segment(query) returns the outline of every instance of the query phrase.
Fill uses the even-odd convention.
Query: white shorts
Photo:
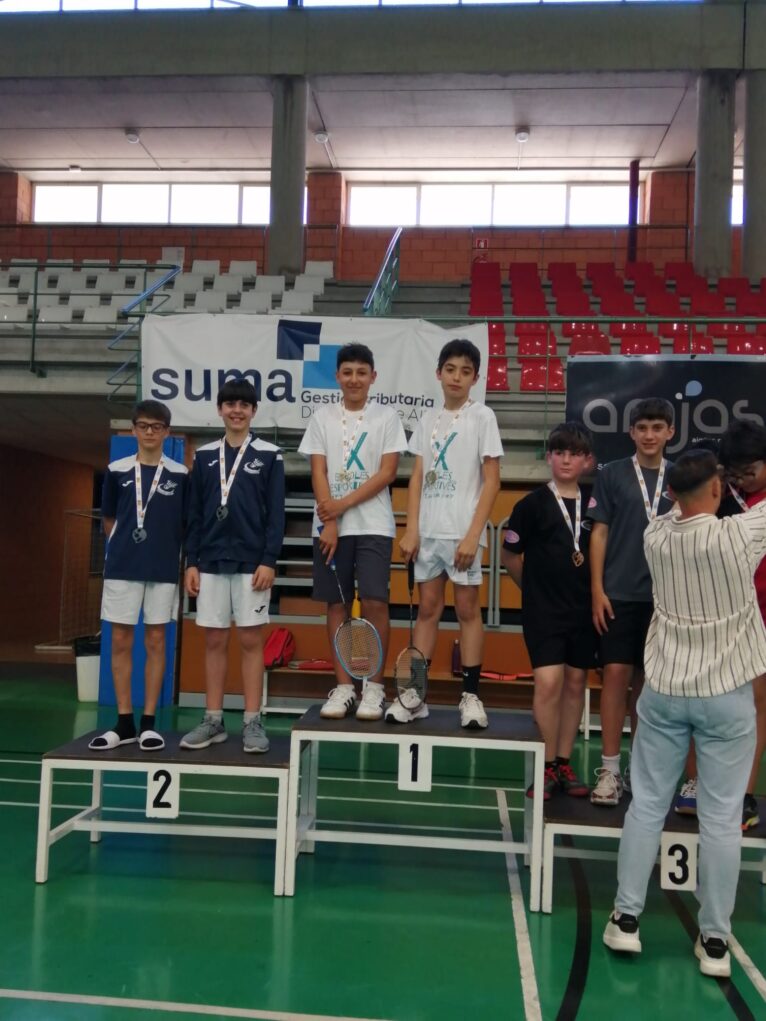
[[[480,547],[472,564],[467,570],[457,570],[454,564],[455,553],[459,544],[459,540],[423,538],[421,542],[415,564],[415,580],[419,582],[431,581],[445,573],[454,584],[470,586],[479,586],[482,582],[482,569],[483,547]]]
[[[136,625],[143,607],[144,624],[153,625],[165,624],[177,619],[179,604],[178,584],[169,583],[150,582],[110,579],[104,579],[101,612],[101,619],[114,624]]]
[[[229,628],[232,621],[239,627],[260,626],[269,623],[269,607],[271,595],[271,589],[260,591],[252,590],[252,573],[220,574],[200,573],[200,589],[197,599],[197,611],[196,622],[198,626],[214,628]]]

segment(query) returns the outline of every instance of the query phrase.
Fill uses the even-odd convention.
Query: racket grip
[[[412,594],[414,587],[414,580],[415,582],[414,573],[415,570],[414,565],[414,560],[410,559],[407,564],[407,577],[409,593]]]

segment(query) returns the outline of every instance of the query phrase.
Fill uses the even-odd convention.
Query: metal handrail
[[[381,267],[369,293],[366,298],[362,308],[363,315],[368,316],[389,315],[392,298],[398,287],[400,258],[400,239],[404,229],[398,226],[387,248]]]

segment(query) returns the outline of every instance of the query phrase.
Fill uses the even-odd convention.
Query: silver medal
[[[227,505],[219,505],[216,509],[216,518],[221,521],[227,518],[229,513]]]
[[[140,543],[144,542],[147,538],[147,531],[142,527],[138,527],[133,530],[132,534],[132,538],[135,543]]]

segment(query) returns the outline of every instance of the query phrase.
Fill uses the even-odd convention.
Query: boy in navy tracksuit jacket
[[[197,598],[197,625],[205,629],[206,712],[202,722],[182,739],[181,748],[200,749],[228,738],[223,724],[223,706],[231,620],[238,627],[245,708],[242,744],[246,752],[267,752],[269,743],[261,725],[259,712],[262,698],[264,625],[269,623],[270,595],[284,532],[284,465],[281,450],[272,444],[253,436],[249,429],[257,407],[256,389],[244,379],[225,383],[217,395],[218,410],[227,430],[221,439],[198,448],[192,470],[187,539],[186,591]]]

